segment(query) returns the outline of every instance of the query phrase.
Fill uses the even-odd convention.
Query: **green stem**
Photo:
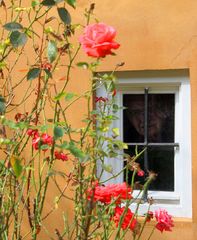
[[[154,226],[147,240],[150,240],[156,228],[155,226]]]

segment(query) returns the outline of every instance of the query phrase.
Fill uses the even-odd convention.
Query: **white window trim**
[[[117,87],[117,97],[116,97],[118,105],[122,106],[122,97],[123,93],[137,93],[142,92],[145,87],[149,88],[150,93],[175,93],[175,142],[179,142],[179,148],[175,149],[175,191],[171,192],[149,191],[149,196],[152,196],[157,202],[151,206],[151,210],[153,211],[159,208],[164,208],[175,217],[181,217],[192,218],[192,190],[191,143],[191,111],[190,88],[189,77],[184,71],[183,75],[179,73],[180,69],[175,71],[168,71],[163,74],[163,71],[144,71],[139,74],[134,73],[134,74],[127,72],[118,74],[119,80]],[[123,161],[116,159],[106,159],[105,164],[111,164],[113,168],[113,174],[119,173],[123,166]],[[121,141],[123,135],[121,123],[123,118],[123,111],[121,110],[118,114],[119,120],[114,122],[113,127],[117,127],[121,130],[120,139]],[[109,183],[119,183],[123,181],[123,173],[114,179],[110,180]],[[145,213],[148,206],[146,203],[141,205],[139,213]],[[102,180],[106,180],[112,176],[111,174],[104,172]],[[100,88],[97,93],[98,96],[104,96],[104,89]],[[134,191],[134,195],[136,195],[138,191]]]

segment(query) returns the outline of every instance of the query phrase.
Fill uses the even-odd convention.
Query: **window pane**
[[[128,143],[128,142],[132,143],[131,142],[135,143],[144,142],[144,94],[124,94],[123,97],[123,104],[126,108],[123,114],[123,141]]]
[[[174,142],[174,119],[175,99],[174,101],[175,95],[173,94],[148,94],[148,130],[148,142],[159,143],[163,143],[165,142],[170,143]],[[135,143],[144,142],[144,117],[145,111],[144,94],[123,94],[123,104],[126,108],[123,114],[123,141],[129,143]]]
[[[148,142],[159,143],[170,142],[174,142],[174,105],[175,107],[174,98],[175,98],[174,94],[148,94]]]
[[[149,190],[163,191],[174,191],[174,147],[166,147],[168,146],[162,147],[160,147],[156,146],[158,147],[149,147],[148,150],[148,167],[149,171],[153,171],[158,174],[158,175],[155,181],[153,181],[149,188]],[[145,179],[144,177],[140,177],[136,175],[135,179],[136,185],[136,189],[140,189],[140,184],[144,183]],[[135,153],[135,146],[130,146],[128,150],[124,152],[127,153],[132,157]],[[144,155],[143,155],[135,162],[138,162],[143,170],[144,170]],[[131,169],[128,173],[128,182],[130,185],[133,171],[132,173]],[[140,152],[143,148],[144,147],[138,147],[138,152]],[[126,170],[124,173],[124,181],[126,181]]]
[[[149,170],[151,170],[158,174],[158,175],[155,181],[153,181],[149,189],[151,190],[164,191],[174,191],[174,147],[152,147],[148,149],[148,158]]]

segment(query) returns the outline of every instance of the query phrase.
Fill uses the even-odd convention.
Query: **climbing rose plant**
[[[85,9],[85,20],[79,24],[73,23],[72,17],[70,13],[71,7],[77,11],[77,5],[75,0],[42,0],[31,0],[29,7],[24,0],[8,1],[1,0],[0,7],[5,17],[1,20],[2,28],[0,44],[0,73],[1,81],[0,104],[0,120],[1,124],[0,135],[0,239],[28,239],[67,239],[72,240],[109,239],[113,236],[116,240],[127,239],[126,233],[130,234],[134,240],[145,239],[150,240],[155,230],[162,232],[172,230],[173,224],[172,216],[162,208],[154,212],[150,210],[154,203],[154,199],[147,199],[148,207],[143,216],[138,213],[150,184],[156,178],[156,174],[152,172],[147,176],[138,196],[134,198],[135,182],[135,175],[144,178],[145,174],[140,165],[136,161],[143,151],[132,156],[124,153],[128,146],[120,140],[118,129],[113,127],[113,121],[117,119],[117,112],[122,110],[122,106],[118,106],[116,99],[116,82],[115,71],[124,64],[118,62],[112,73],[100,74],[97,69],[100,64],[105,64],[104,60],[121,46],[116,41],[116,32],[115,28],[104,23],[95,22],[96,15],[94,13],[95,4],[91,4],[89,8]],[[115,161],[124,161],[124,171],[133,173],[132,182],[127,181],[122,183],[112,183],[121,172],[114,176],[112,167],[105,163],[106,158]],[[87,82],[91,75],[90,88],[83,92],[71,92],[72,86],[83,85],[82,80],[76,76],[87,74]],[[152,231],[147,230],[144,235],[145,226],[151,221],[153,226]],[[102,96],[94,96],[101,87],[106,93]],[[83,115],[77,113],[82,106],[86,106]],[[112,175],[108,180],[103,177],[105,171]],[[79,53],[88,61],[78,61]],[[80,75],[74,74],[78,67]],[[98,165],[102,169],[96,174]],[[74,124],[76,118],[80,124]],[[59,216],[54,218],[57,211]]]

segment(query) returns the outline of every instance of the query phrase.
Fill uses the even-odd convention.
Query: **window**
[[[125,110],[120,110],[118,114],[119,120],[114,122],[114,127],[118,127],[121,130],[120,139],[129,145],[126,153],[133,155],[137,146],[138,152],[143,149],[146,149],[138,160],[142,168],[146,173],[151,170],[157,173],[158,177],[151,185],[147,193],[149,197],[153,196],[155,203],[151,209],[162,208],[166,208],[173,216],[180,217],[192,217],[191,200],[191,149],[190,98],[190,87],[188,74],[187,70],[169,71],[148,71],[117,73],[119,81],[117,95],[117,104],[125,107]],[[113,161],[106,159],[106,164],[112,164],[114,173],[115,174],[121,170],[125,164],[120,160]],[[122,182],[126,177],[126,173],[124,172],[112,182]],[[146,203],[141,206],[142,213],[146,211],[147,205]],[[103,175],[105,179],[112,177],[108,172]],[[144,179],[140,177],[135,180],[143,183]],[[130,180],[132,172],[130,172],[128,177]],[[103,93],[96,93],[101,95]]]

